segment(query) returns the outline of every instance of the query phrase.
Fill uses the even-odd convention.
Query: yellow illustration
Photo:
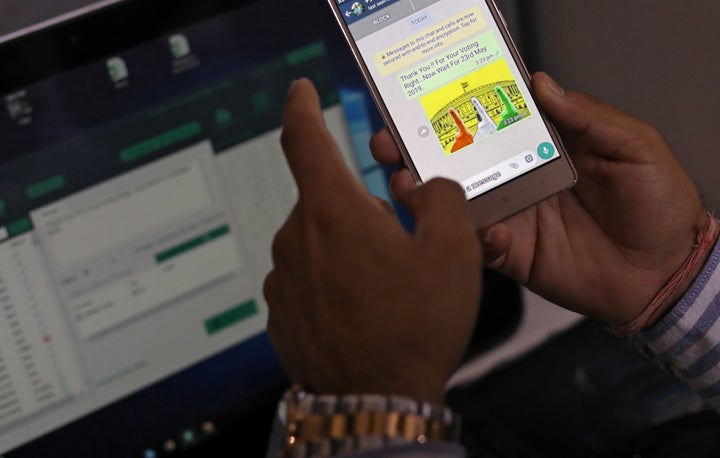
[[[480,140],[530,116],[530,112],[505,59],[501,59],[455,81],[421,98],[420,101],[446,154],[450,155]]]

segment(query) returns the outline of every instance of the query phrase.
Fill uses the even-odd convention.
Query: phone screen
[[[347,27],[346,32],[354,42],[361,61],[374,86],[375,94],[390,116],[385,122],[392,123],[411,159],[413,168],[422,182],[442,176],[459,182],[465,190],[468,199],[472,199],[559,158],[561,147],[553,138],[530,93],[521,70],[504,38],[488,4],[483,0],[333,0]]]

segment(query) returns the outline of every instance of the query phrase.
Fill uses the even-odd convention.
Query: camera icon
[[[529,154],[525,156],[525,159],[526,163],[532,163],[535,159],[533,155],[532,155]]]

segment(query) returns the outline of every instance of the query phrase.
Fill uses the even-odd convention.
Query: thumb
[[[405,193],[403,197],[403,202],[415,217],[415,236],[421,240],[434,240],[446,238],[462,240],[461,244],[468,244],[477,245],[475,229],[464,192],[456,182],[445,179],[435,179]]]
[[[545,73],[539,72],[533,76],[533,85],[540,103],[566,138],[570,137],[581,142],[592,150],[594,154],[609,160],[628,162],[641,162],[652,161],[648,154],[654,149],[641,147],[664,143],[660,135],[652,126],[634,118],[594,97],[574,91],[566,91]]]

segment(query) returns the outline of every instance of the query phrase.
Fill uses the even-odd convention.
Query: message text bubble
[[[431,59],[401,73],[397,78],[406,96],[411,100],[444,85],[449,83],[478,68],[493,62],[502,56],[502,52],[493,32],[489,32],[481,37],[471,40],[456,47],[442,52]]]
[[[374,56],[374,61],[382,76],[387,76],[417,62],[426,58],[431,55],[482,31],[487,26],[479,7],[474,7],[469,10],[423,31],[418,34],[383,51]]]

